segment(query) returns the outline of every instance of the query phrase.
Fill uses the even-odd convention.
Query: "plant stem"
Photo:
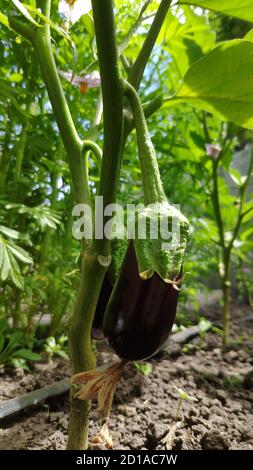
[[[103,100],[104,132],[103,154],[99,192],[104,198],[104,206],[116,201],[116,197],[121,159],[123,119],[123,89],[118,67],[118,61],[112,0],[104,0],[102,9],[100,0],[93,0],[92,3],[101,79]],[[94,240],[90,251],[86,253],[83,262],[81,280],[76,305],[70,326],[69,339],[74,373],[90,370],[95,367],[95,360],[91,345],[91,327],[98,298],[106,270],[98,261],[98,255],[108,256],[110,252],[110,240],[104,238],[100,240]],[[72,389],[68,444],[66,448],[75,450],[87,448],[89,402],[76,399]]]
[[[223,297],[223,308],[222,312],[223,324],[223,343],[224,347],[226,347],[229,341],[230,337],[230,285],[228,280],[224,280],[222,289]]]
[[[52,49],[50,31],[50,27],[47,23],[45,26],[34,31],[31,41],[36,51],[37,59],[40,65],[42,73],[49,97],[54,113],[55,117],[65,148],[68,157],[73,184],[76,203],[90,203],[90,194],[87,177],[87,173],[82,156],[82,142],[77,133],[62,87],[55,61]],[[45,16],[50,19],[51,0],[41,0],[38,4]]]
[[[221,160],[217,159],[218,160],[213,161],[212,170],[213,187],[212,194],[212,199],[214,214],[216,221],[218,229],[219,237],[219,243],[221,248],[222,254],[222,265],[219,270],[219,274],[221,279],[222,284],[223,302],[222,314],[223,324],[223,343],[225,347],[229,340],[229,331],[230,309],[230,285],[229,281],[230,271],[230,251],[226,245],[224,230],[224,225],[222,217],[220,200],[218,178],[218,172],[219,164]]]
[[[125,84],[125,93],[129,99],[133,114],[137,137],[138,149],[139,157],[140,161],[145,205],[158,202],[162,203],[167,201],[163,188],[158,164],[154,147],[150,138],[146,121],[140,99],[134,87],[128,83]]]
[[[183,401],[183,400],[181,397],[178,402],[177,408],[176,409],[175,420],[178,421],[180,417],[180,412],[182,407]]]
[[[104,131],[103,156],[101,170],[101,175],[98,194],[103,196],[104,203],[104,207],[116,201],[116,197],[118,185],[121,160],[123,125],[123,86],[119,70],[118,52],[117,48],[113,9],[113,4],[112,0],[104,0],[102,9],[100,0],[93,0],[92,3],[97,46],[100,70],[103,104]],[[110,252],[110,240],[105,239],[101,240],[94,240],[94,249],[100,254],[104,256],[108,256]]]
[[[141,8],[137,18],[135,22],[131,27],[119,46],[119,55],[121,55],[128,45],[130,40],[135,33],[138,28],[141,24],[142,23],[144,14],[148,7],[151,2],[151,0],[145,0],[145,1]]]
[[[89,140],[85,140],[83,143],[83,150],[84,152],[90,150],[94,156],[96,160],[98,168],[100,169],[101,168],[102,156],[102,152],[99,146],[93,141]]]
[[[166,16],[172,2],[172,0],[162,0],[159,6],[153,22],[151,26],[141,49],[138,56],[135,61],[130,71],[128,78],[129,83],[131,83],[136,90],[138,90],[145,70],[146,66],[151,54],[157,39]]]
[[[95,368],[96,363],[91,344],[91,331],[94,314],[103,279],[106,269],[99,264],[96,255],[88,253],[84,259],[79,290],[73,316],[70,323],[69,337],[73,374],[84,371],[91,370]],[[88,444],[88,426],[89,402],[80,400],[74,397],[75,389],[71,389],[69,427],[69,431],[67,449],[72,450],[77,450],[86,449]]]
[[[219,192],[218,178],[218,174],[219,162],[218,160],[214,161],[213,160],[212,169],[213,188],[212,195],[212,199],[213,207],[219,234],[219,238],[220,244],[224,252],[225,246],[225,242],[224,229],[221,211]]]

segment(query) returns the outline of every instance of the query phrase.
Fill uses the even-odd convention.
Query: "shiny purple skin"
[[[152,356],[160,350],[170,334],[175,318],[176,314],[178,295],[178,290],[170,284],[166,284],[156,273],[149,280],[142,280],[139,275],[138,266],[133,243],[130,244],[122,266],[121,271],[108,303],[104,317],[103,328],[105,336],[114,350],[120,358],[132,361],[146,359]]]
[[[92,328],[92,338],[97,340],[101,340],[104,339],[103,326],[103,321],[104,315],[107,305],[108,302],[113,289],[113,286],[109,279],[107,274],[106,274],[103,281],[98,301],[93,321]]]

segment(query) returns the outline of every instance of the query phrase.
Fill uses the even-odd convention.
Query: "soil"
[[[209,450],[214,449],[253,450],[253,315],[247,307],[234,303],[232,312],[233,322],[232,328],[233,344],[226,352],[222,351],[222,341],[217,333],[208,333],[203,337],[199,337],[183,347],[171,343],[166,351],[149,361],[152,365],[152,372],[146,376],[141,375],[131,364],[126,366],[123,378],[116,391],[109,427],[114,443],[114,449],[165,449],[163,439],[169,438],[169,448],[176,450],[184,449]],[[68,421],[68,396],[63,396],[1,422],[0,449],[65,449]],[[55,359],[52,365],[37,363],[29,374],[10,370],[0,372],[0,400],[11,398],[61,379],[69,375],[69,365],[61,360]],[[94,436],[99,430],[99,418],[94,402],[91,413],[90,436]],[[220,306],[201,312],[215,324],[219,325]],[[176,414],[180,400],[177,389],[181,389],[194,399],[183,401],[177,418]],[[100,356],[101,363],[110,363],[117,358],[110,352],[102,352]]]

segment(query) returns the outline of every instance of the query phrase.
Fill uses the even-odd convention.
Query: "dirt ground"
[[[199,401],[184,401],[180,413],[181,426],[172,434],[171,445],[173,450],[188,449],[205,450],[218,449],[222,450],[231,449],[239,450],[253,449],[253,315],[247,307],[233,303],[233,347],[223,353],[220,335],[209,333],[202,338],[197,338],[183,347],[171,344],[168,349],[150,362],[153,368],[152,372],[146,376],[140,375],[132,365],[127,366],[122,380],[116,392],[110,423],[110,427],[115,449],[164,449],[163,438],[173,429],[176,422],[176,411],[179,401],[177,388],[181,389]],[[65,449],[68,421],[68,396],[62,396],[36,408],[0,423],[0,449]],[[69,375],[69,365],[57,359],[50,365],[38,363],[30,374],[16,371],[0,371],[0,400],[11,398],[61,379]],[[92,437],[99,429],[98,415],[94,404],[91,414],[90,436]],[[202,312],[216,324],[220,315],[220,306]],[[109,363],[116,358],[111,353],[105,352],[101,354],[101,361]]]

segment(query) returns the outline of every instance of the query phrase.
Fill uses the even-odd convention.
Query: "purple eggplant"
[[[178,290],[173,284],[169,284],[163,281],[156,273],[150,278],[146,280],[141,279],[138,269],[138,264],[135,253],[133,243],[131,242],[123,262],[120,273],[111,295],[105,312],[103,326],[104,334],[112,347],[119,357],[126,360],[141,360],[151,357],[161,349],[171,330],[175,319],[178,299]]]

